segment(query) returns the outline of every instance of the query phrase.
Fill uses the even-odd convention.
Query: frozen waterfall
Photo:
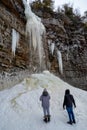
[[[43,53],[42,37],[42,35],[46,34],[45,33],[45,28],[41,21],[41,19],[32,12],[29,4],[28,1],[24,0],[22,0],[25,8],[25,15],[27,20],[26,27],[26,35],[29,36],[30,41],[29,42],[30,45],[33,45],[34,50],[34,52],[37,48],[39,57],[40,65],[41,65]]]

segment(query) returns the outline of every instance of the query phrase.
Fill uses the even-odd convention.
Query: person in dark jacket
[[[42,101],[42,105],[44,114],[44,121],[47,121],[45,122],[50,121],[50,111],[49,110],[50,104],[49,99],[50,101],[50,96],[46,89],[44,89],[42,95],[40,97],[40,101]]]
[[[65,109],[65,106],[68,113],[69,119],[69,123],[68,121],[69,124],[76,123],[74,114],[73,109],[73,104],[75,108],[76,106],[75,101],[73,95],[70,94],[70,90],[68,88],[65,92],[65,94],[63,104],[63,109]]]

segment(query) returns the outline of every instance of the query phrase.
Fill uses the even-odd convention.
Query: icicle
[[[57,51],[57,56],[59,57],[57,57],[59,65],[59,70],[62,75],[63,73],[63,68],[62,57],[61,53],[58,49]]]
[[[54,52],[55,44],[53,43],[51,43],[51,47],[50,45],[52,56]]]
[[[38,50],[40,63],[41,65],[42,55],[43,57],[42,47],[43,49],[42,40],[42,35],[45,34],[45,28],[43,24],[41,23],[41,19],[32,12],[29,3],[28,5],[28,1],[24,0],[22,0],[25,7],[25,15],[27,20],[26,27],[26,35],[30,37],[30,44],[31,42],[35,51],[38,46]]]
[[[17,30],[13,29],[12,30],[12,52],[15,57],[16,46],[17,47],[18,46],[19,38],[19,33],[15,31]]]

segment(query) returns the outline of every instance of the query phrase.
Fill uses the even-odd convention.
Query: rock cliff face
[[[6,87],[6,85],[9,86],[11,86],[17,83],[30,73],[37,72],[38,70],[38,72],[44,69],[45,68],[45,64],[44,62],[42,63],[43,65],[44,66],[40,67],[38,55],[37,50],[35,52],[32,46],[30,49],[29,42],[29,38],[27,38],[25,34],[26,20],[24,13],[24,7],[22,1],[23,0],[10,0],[4,1],[6,0],[1,0],[0,3],[0,84],[1,88],[0,89],[2,89]],[[12,50],[12,29],[17,30],[15,31],[19,33],[19,40],[18,45],[16,49],[15,56],[13,55]],[[19,75],[19,80],[14,81],[16,77],[16,75]],[[11,79],[13,83],[11,85]],[[8,74],[8,80],[7,78],[6,74],[7,76]],[[8,82],[7,84],[3,82]],[[24,72],[24,77],[23,74],[23,70]],[[27,68],[27,72],[26,74],[26,70]],[[19,74],[20,71],[20,76]],[[21,74],[22,72],[22,76]],[[11,78],[12,76],[12,80]]]
[[[42,21],[46,28],[47,33],[46,34],[46,40],[44,40],[44,48],[45,54],[44,58],[45,60],[45,64],[43,61],[43,65],[41,69],[40,67],[38,59],[37,49],[34,53],[33,47],[32,50],[30,49],[28,40],[29,40],[25,35],[25,31],[26,19],[24,13],[24,8],[23,4],[21,0],[10,0],[4,1],[6,0],[1,0],[0,3],[0,73],[3,74],[3,72],[7,72],[16,76],[16,74],[22,71],[28,70],[26,74],[25,74],[21,72],[20,74],[22,74],[19,79],[22,79],[26,76],[30,74],[28,73],[38,72],[45,69],[47,65],[47,67],[50,71],[59,76],[64,80],[73,85],[80,88],[87,90],[87,30],[84,30],[84,26],[81,22],[76,25],[78,26],[73,26],[73,23],[68,18],[64,17],[62,21],[59,17],[51,18],[49,14],[44,14],[44,20],[42,17]],[[13,56],[12,51],[12,29],[15,29],[20,35],[19,43],[16,49],[15,57]],[[60,51],[62,57],[63,73],[64,74],[61,74],[59,66],[58,55],[57,51]],[[1,88],[5,86],[3,78],[0,80]],[[42,12],[38,12],[37,15],[41,17],[43,16]],[[18,81],[13,83],[13,84],[10,83],[6,86],[11,86],[16,83],[20,82],[17,80]],[[12,81],[14,78],[13,76]],[[54,45],[54,47],[51,46]],[[8,78],[11,79],[11,78],[12,77]]]
[[[53,72],[53,73],[57,75],[67,82],[73,85],[74,86],[87,90],[87,28],[84,27],[83,19],[82,19],[77,16],[75,17],[77,20],[76,22],[72,21],[66,16],[65,16],[62,18],[56,14],[56,16],[50,16],[47,14],[45,14],[44,17],[43,22],[45,26],[47,31],[47,36],[46,34],[47,39],[48,55],[48,66],[49,70]],[[63,74],[61,74],[60,69],[60,64],[58,60],[59,60],[58,53],[58,49],[61,53],[62,58]],[[43,13],[39,12],[37,12],[37,15],[39,15],[42,17],[43,17]],[[54,48],[53,55],[52,53],[53,47]]]
[[[45,25],[47,29],[47,35],[48,43],[47,41],[48,47],[49,57],[48,59],[50,66],[49,70],[53,72],[69,83],[77,87],[87,90],[87,33],[82,26],[83,25],[82,23],[78,25],[77,24],[77,28],[73,26],[71,22],[67,24],[66,24],[58,19],[48,18],[50,19],[43,20],[43,22]],[[58,57],[57,53],[58,49],[61,53],[62,57],[63,70],[63,74],[60,73],[59,68]],[[52,53],[50,50],[50,49],[53,43],[55,44],[53,56]],[[50,40],[50,45],[49,43]]]
[[[33,48],[31,48],[32,50],[29,50],[29,40],[25,35],[25,29],[26,21],[24,13],[24,8],[23,4],[21,0],[15,0],[17,1],[11,0],[6,0],[8,1],[2,0],[1,0],[0,5],[0,64],[0,72],[1,70],[10,71],[8,70],[16,68],[24,69],[29,68],[29,65],[34,67],[34,66],[38,67],[39,63],[38,62],[38,56],[36,52],[34,52]],[[12,51],[12,29],[15,29],[19,34],[20,35],[19,40],[18,47],[17,45],[15,56],[13,56]],[[32,51],[32,55],[29,53]],[[33,71],[33,68],[32,69]]]
[[[16,8],[18,5],[18,8],[20,8],[19,12],[21,9],[22,11],[21,13],[23,13],[23,7],[17,2],[19,1],[13,2],[15,1],[6,0],[8,1],[2,0],[0,2],[0,71],[4,70],[7,71],[12,68],[14,67],[18,67],[24,69],[22,68],[26,68],[29,63],[28,62],[29,58],[28,57],[29,53],[28,48],[28,44],[26,44],[25,33],[24,27],[26,22],[24,18],[22,18],[22,14],[19,14],[17,11],[18,11]],[[16,29],[15,30],[20,33],[20,38],[18,48],[17,47],[15,58],[12,54],[12,29]],[[17,6],[16,5],[17,3]]]

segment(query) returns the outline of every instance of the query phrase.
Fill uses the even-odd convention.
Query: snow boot
[[[48,119],[48,123],[50,120],[50,115],[47,115]]]
[[[76,122],[77,121],[73,120],[73,123],[76,124]]]
[[[46,116],[45,115],[43,120],[47,123],[48,121],[48,117]]]
[[[71,125],[72,125],[72,121],[68,121],[67,123]]]

